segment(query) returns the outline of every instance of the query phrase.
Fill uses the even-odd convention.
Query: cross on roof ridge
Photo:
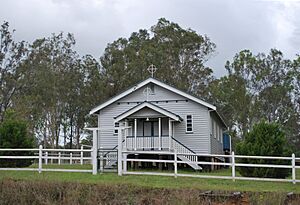
[[[156,69],[155,65],[151,64],[147,69],[147,70],[151,75],[151,77],[154,77],[154,73],[157,71],[157,67]]]

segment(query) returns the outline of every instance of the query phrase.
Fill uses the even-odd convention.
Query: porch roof
[[[148,108],[157,112],[172,119],[176,121],[182,121],[182,119],[180,116],[165,109],[153,104],[149,102],[144,102],[130,109],[119,115],[115,117],[115,122],[117,122],[124,119],[133,114],[144,108]],[[145,117],[147,117],[146,115]]]

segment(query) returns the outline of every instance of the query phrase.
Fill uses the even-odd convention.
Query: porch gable
[[[130,116],[131,115],[135,114],[143,109],[147,108],[157,113],[170,118],[175,121],[182,121],[182,119],[180,116],[173,113],[165,109],[153,104],[149,102],[144,102],[126,111],[118,116],[115,117],[115,122],[118,122]],[[152,116],[147,116],[150,117]],[[143,117],[145,117],[144,115]]]

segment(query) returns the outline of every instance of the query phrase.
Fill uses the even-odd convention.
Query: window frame
[[[118,128],[120,127],[120,123],[119,122],[115,122],[114,125],[114,135],[118,135],[118,129],[115,128]]]
[[[194,127],[193,124],[193,115],[189,114],[187,115],[186,116],[186,121],[185,125],[186,127],[186,133],[190,134],[193,133],[194,129],[192,128]],[[191,129],[189,132],[188,127],[188,116],[192,117],[190,118],[191,122],[190,125],[191,123]]]
[[[215,139],[217,139],[217,124],[215,120],[214,121],[213,125],[214,123],[214,133],[213,134]]]
[[[217,123],[216,136],[217,134],[217,141],[220,141],[220,127]]]
[[[220,143],[223,144],[223,130],[221,126],[220,129],[220,139],[221,137]]]

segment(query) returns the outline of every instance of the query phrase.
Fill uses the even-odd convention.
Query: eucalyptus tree
[[[0,88],[1,86],[0,93],[0,121],[3,121],[5,111],[12,106],[12,99],[16,93],[18,91],[22,88],[24,81],[24,72],[27,70],[22,65],[28,54],[28,47],[27,43],[23,41],[17,43],[13,38],[13,32],[9,28],[9,22],[4,22],[0,27]]]
[[[25,73],[26,81],[23,92],[19,93],[18,99],[16,99],[16,109],[26,107],[27,111],[26,115],[32,123],[35,129],[34,132],[41,135],[40,136],[45,145],[58,146],[60,133],[64,114],[67,108],[67,104],[66,100],[71,92],[69,88],[70,84],[69,80],[70,76],[73,72],[74,67],[76,67],[78,63],[78,55],[73,49],[75,42],[73,35],[67,33],[66,37],[61,33],[56,35],[54,34],[50,37],[35,40],[30,48],[30,54],[25,63],[26,67],[31,67],[30,72]]]
[[[297,59],[294,59],[292,63],[293,69],[293,76],[292,74],[293,79],[292,80],[293,90],[292,97],[294,106],[295,104],[296,109],[296,113],[300,114],[300,55],[298,54],[296,58]],[[300,130],[299,128],[300,124],[299,119],[299,115],[298,118],[295,118],[294,121],[289,122],[292,132],[296,133],[292,140],[292,141],[298,149],[299,150],[300,146]],[[298,152],[300,155],[299,151],[298,151]]]
[[[226,67],[228,74],[220,79],[215,81],[211,86],[212,98],[220,108],[225,117],[229,123],[231,130],[235,130],[239,136],[244,136],[252,127],[256,123],[263,119],[272,122],[280,123],[285,128],[287,135],[291,140],[299,131],[299,116],[294,101],[296,87],[292,84],[295,74],[292,61],[288,59],[285,59],[281,51],[272,48],[269,54],[260,53],[255,55],[248,50],[243,50],[235,56],[232,62],[226,62]]]
[[[196,94],[203,98],[207,97],[206,88],[213,78],[211,69],[204,64],[215,50],[215,45],[207,36],[203,36],[190,29],[183,29],[177,24],[161,18],[156,25],[152,26],[150,30],[140,30],[131,34],[130,38],[120,38],[108,45],[101,59],[101,64],[103,67],[103,73],[107,81],[111,91],[110,96],[115,94],[129,85],[142,80],[150,76],[146,70],[149,65],[152,64],[159,68],[155,74],[157,78],[186,91]]]

